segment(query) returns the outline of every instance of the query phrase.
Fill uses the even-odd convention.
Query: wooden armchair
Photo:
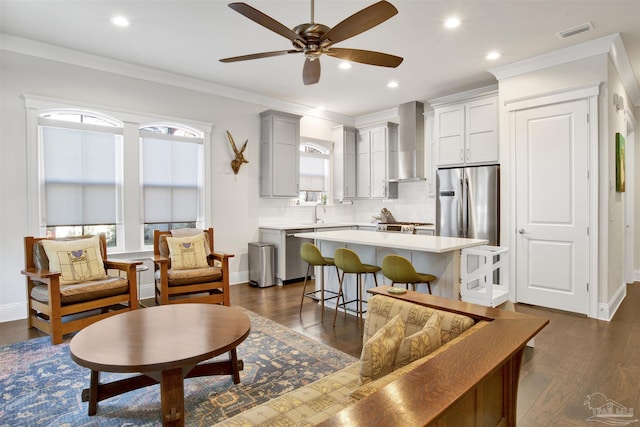
[[[229,285],[229,259],[235,255],[214,252],[214,231],[212,227],[204,230],[191,230],[191,234],[184,237],[173,237],[170,231],[154,230],[155,297],[158,304],[199,302],[204,303],[216,303],[230,306]]]
[[[27,280],[28,320],[29,327],[34,327],[50,335],[52,344],[60,344],[63,340],[63,335],[78,331],[91,324],[113,315],[138,308],[136,265],[142,262],[124,262],[107,260],[106,236],[102,233],[96,236],[86,236],[56,239],[50,238],[39,238],[28,236],[24,238],[25,258],[25,268],[21,273],[25,275]],[[116,276],[108,275],[109,270],[117,270],[126,274]]]

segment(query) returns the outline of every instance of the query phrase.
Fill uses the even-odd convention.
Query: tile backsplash
[[[351,205],[348,200],[343,204],[339,204],[338,201],[330,201],[326,207],[326,213],[321,207],[317,208],[318,218],[325,222],[347,222],[366,223],[371,222],[373,216],[379,215],[381,209],[387,207],[398,221],[435,222],[435,198],[427,196],[426,181],[399,183],[399,193],[397,199],[378,200],[364,199],[354,199]],[[259,208],[259,216],[260,224],[280,224],[284,223],[299,224],[312,223],[315,206],[308,206],[292,205],[289,199],[266,199],[260,199]]]

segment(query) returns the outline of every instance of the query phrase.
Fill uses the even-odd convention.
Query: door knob
[[[521,228],[518,230],[519,234],[526,234],[526,231],[522,228]]]

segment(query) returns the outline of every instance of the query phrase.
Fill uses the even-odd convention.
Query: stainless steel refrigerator
[[[441,236],[488,239],[490,245],[499,245],[499,165],[494,165],[457,168],[437,169],[436,231],[436,235]]]

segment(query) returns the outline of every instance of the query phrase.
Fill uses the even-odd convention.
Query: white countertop
[[[345,223],[343,222],[329,222],[325,223],[287,223],[265,224],[259,225],[259,228],[265,229],[282,230],[291,230],[314,229],[342,227],[352,227],[356,226],[371,227],[376,227],[378,223],[354,222]],[[416,226],[416,229],[431,230],[435,230],[435,225],[427,225],[423,226]]]
[[[308,238],[325,241],[330,241],[364,245],[382,247],[437,253],[445,253],[470,247],[488,244],[488,240],[422,235],[356,230],[340,230],[338,231],[321,231],[302,233],[295,233],[294,237]]]
[[[262,224],[258,227],[262,229],[287,230],[317,229],[325,228],[342,227],[348,227],[357,226],[357,223],[348,223],[328,222],[326,223],[297,223],[266,224]]]

